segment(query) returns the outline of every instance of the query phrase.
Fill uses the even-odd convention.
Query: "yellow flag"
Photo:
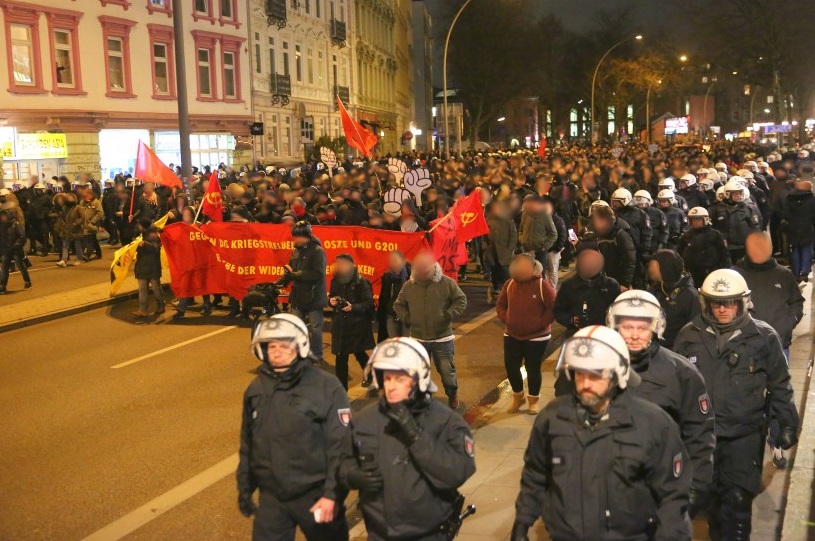
[[[131,267],[136,259],[136,254],[138,246],[142,239],[142,236],[138,236],[130,243],[122,247],[115,252],[110,271],[110,296],[114,296],[118,292],[129,273]],[[169,217],[169,214],[167,214],[153,224],[160,228],[164,228]],[[162,246],[161,253],[161,258],[162,268],[169,268],[165,252]]]

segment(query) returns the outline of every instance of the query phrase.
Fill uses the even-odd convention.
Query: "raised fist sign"
[[[418,169],[410,170],[404,175],[403,182],[404,188],[408,190],[413,196],[417,204],[421,204],[421,196],[422,192],[431,186],[432,182],[429,170],[425,168],[420,168]]]
[[[388,163],[387,167],[389,172],[394,175],[397,182],[401,182],[405,174],[408,170],[407,164],[403,161],[397,158],[392,157],[388,159]]]
[[[321,147],[320,150],[321,160],[331,172],[338,164],[337,160],[336,155],[330,148],[326,147]]]
[[[404,200],[412,198],[410,192],[403,188],[391,188],[384,194],[383,203],[383,211],[393,216],[398,217],[401,215],[401,207]]]

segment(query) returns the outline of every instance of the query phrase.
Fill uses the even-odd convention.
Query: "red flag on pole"
[[[480,188],[475,190],[469,195],[459,200],[452,209],[452,214],[457,224],[456,235],[460,242],[464,242],[480,236],[489,234],[489,228],[484,215],[484,212],[480,197]]]
[[[139,141],[134,176],[144,181],[171,187],[183,188],[182,183],[179,177],[157,157],[149,147],[141,141]]]
[[[223,213],[222,194],[217,171],[212,173],[205,192],[201,205],[201,212],[205,215],[209,217],[212,222],[223,222]]]
[[[539,145],[538,154],[542,159],[546,159],[547,140],[545,135],[543,135]]]
[[[377,136],[363,127],[358,122],[351,118],[339,97],[336,97],[341,117],[344,133],[348,144],[363,153],[363,155],[369,158],[371,157],[371,151],[378,141]]]

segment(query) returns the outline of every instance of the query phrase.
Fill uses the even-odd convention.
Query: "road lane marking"
[[[162,354],[219,334],[229,331],[239,327],[236,325],[232,325],[211,332],[183,342],[178,343],[156,351],[152,352],[118,364],[110,367],[114,369],[122,368]]]
[[[180,484],[140,507],[83,539],[83,541],[115,541],[123,538],[158,517],[235,472],[239,461],[239,455],[236,453]]]

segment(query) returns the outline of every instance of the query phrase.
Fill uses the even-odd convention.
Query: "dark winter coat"
[[[668,240],[667,245],[669,248],[676,245],[680,237],[688,229],[688,220],[685,212],[674,206],[669,206],[671,207],[659,209],[665,214],[668,225]]]
[[[676,251],[683,259],[686,268],[690,270],[700,270],[704,274],[723,268],[729,268],[731,263],[728,249],[723,235],[717,230],[710,226],[706,226],[698,229],[690,229],[681,236],[677,246]]]
[[[497,265],[508,266],[511,262],[514,253],[518,243],[518,234],[514,221],[508,218],[503,218],[495,216],[488,216],[487,221],[490,230],[490,234],[483,237],[485,260]]]
[[[363,224],[368,218],[368,210],[361,202],[347,201],[338,209],[338,220],[344,225],[354,225],[358,226]]]
[[[160,257],[161,245],[160,240],[151,241],[145,239],[138,247],[136,253],[136,260],[134,270],[135,278],[140,279],[149,280],[161,278],[161,255]]]
[[[26,213],[30,220],[43,220],[47,219],[51,210],[52,204],[51,196],[46,193],[37,194],[35,192],[26,210]]]
[[[667,218],[661,210],[653,206],[649,206],[644,209],[648,215],[650,224],[652,231],[651,243],[649,251],[650,254],[656,253],[657,251],[666,247],[669,235],[669,230]]]
[[[769,324],[778,333],[783,347],[788,347],[791,343],[793,330],[803,316],[804,298],[792,273],[788,268],[780,265],[772,258],[764,264],[755,264],[746,257],[737,261],[733,269],[743,276],[751,292],[752,308],[751,312],[754,317]]]
[[[793,190],[786,198],[782,218],[785,222],[786,230],[790,244],[795,247],[812,245],[815,241],[815,195],[809,190],[804,191],[798,190]]]
[[[535,213],[523,211],[521,215],[520,228],[518,234],[518,240],[522,248],[526,252],[533,252],[541,250],[548,250],[557,241],[557,231],[551,216],[547,213],[543,211]]]
[[[371,324],[374,312],[372,287],[369,281],[354,270],[353,277],[346,283],[341,283],[337,276],[333,276],[329,297],[341,297],[352,304],[351,312],[345,312],[339,309],[333,311],[331,330],[332,341],[331,350],[333,354],[348,354],[371,349],[375,346]]]
[[[319,239],[312,237],[310,241],[304,245],[294,249],[289,261],[289,266],[293,269],[275,283],[283,288],[291,283],[293,284],[290,296],[290,303],[292,307],[306,311],[322,310],[328,304],[326,288],[326,274],[327,258]]]
[[[699,189],[698,184],[685,189],[679,190],[679,194],[685,199],[689,209],[700,207],[707,208],[708,200],[704,192]]]
[[[615,211],[618,217],[623,219],[629,226],[629,231],[639,256],[642,257],[649,255],[652,241],[653,230],[649,215],[644,211],[634,206],[621,206]]]
[[[600,235],[594,232],[589,232],[584,236],[584,240],[596,242],[605,260],[604,271],[609,277],[613,278],[622,286],[631,287],[637,261],[637,252],[629,230],[630,226],[622,220],[616,219],[610,231],[605,235]]]
[[[75,203],[66,203],[60,210],[55,223],[55,232],[62,238],[68,240],[77,240],[82,238],[84,234],[83,227],[83,214],[79,206]]]
[[[393,308],[398,318],[410,326],[411,337],[420,340],[433,340],[453,335],[452,320],[463,313],[467,306],[467,297],[461,290],[454,280],[444,275],[438,262],[433,275],[430,280],[419,280],[413,274],[410,280],[403,285],[397,299],[394,303]]]
[[[25,227],[15,219],[11,219],[6,223],[0,223],[0,255],[12,255],[25,244]]]
[[[409,279],[411,272],[411,265],[407,263],[402,272],[398,274],[389,271],[384,273],[381,280],[381,288],[377,308],[377,312],[380,319],[384,320],[387,316],[396,317],[393,307],[394,300],[396,300],[403,285]]]
[[[755,208],[743,202],[727,203],[720,205],[716,205],[710,209],[710,218],[713,226],[722,233],[730,249],[740,249],[744,248],[746,238],[751,232],[759,229],[761,224],[759,215]]]
[[[689,273],[683,273],[677,282],[671,283],[664,283],[654,284],[649,291],[658,299],[666,317],[666,328],[663,334],[662,345],[671,350],[677,335],[684,325],[699,314],[700,308],[698,297],[698,291],[692,278]]]
[[[577,275],[565,280],[561,284],[555,300],[554,313],[555,320],[566,328],[566,336],[572,336],[580,328],[592,325],[605,325],[606,311],[620,293],[620,287],[619,282],[601,273],[588,281]],[[579,324],[575,326],[575,318],[579,318]]]
[[[568,236],[568,229],[564,220],[560,215],[556,214],[552,215],[552,217],[557,233],[557,239],[548,251],[555,253],[559,253],[565,248],[569,241]]]

